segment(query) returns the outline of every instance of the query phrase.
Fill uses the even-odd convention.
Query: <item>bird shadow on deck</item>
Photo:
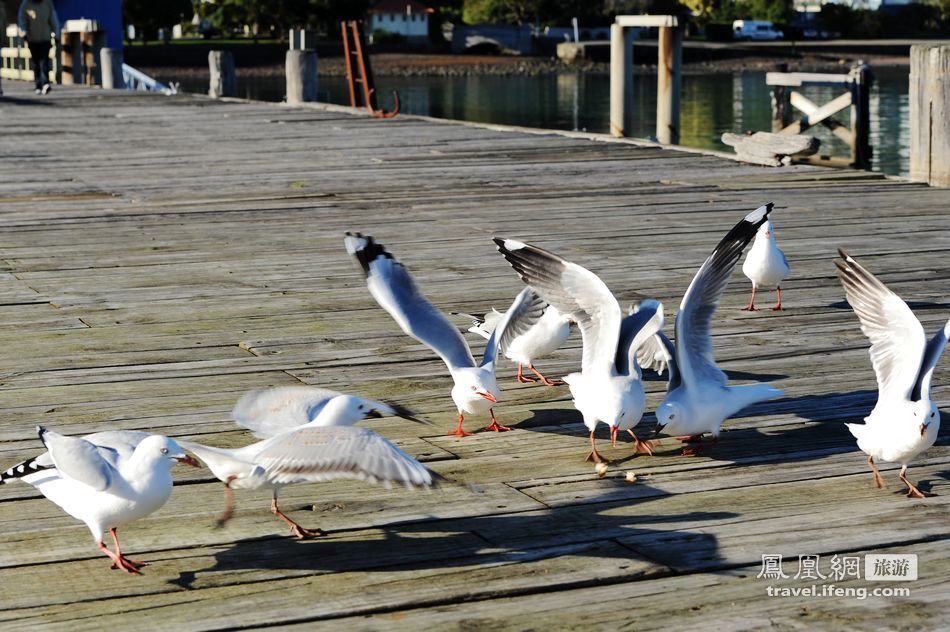
[[[906,300],[904,301],[911,310],[949,309],[950,309],[950,303],[943,302],[921,301],[917,301]],[[850,310],[853,308],[847,300],[841,300],[828,305],[829,308],[838,309],[845,309]]]
[[[626,578],[638,574],[670,574],[670,565],[679,570],[713,570],[722,565],[717,535],[678,529],[647,528],[668,523],[699,525],[738,517],[737,513],[696,511],[681,515],[648,515],[626,511],[622,515],[611,512],[667,496],[646,491],[645,496],[632,500],[567,505],[526,513],[392,523],[369,535],[363,530],[329,532],[325,537],[302,541],[291,537],[242,539],[215,553],[212,567],[183,572],[171,583],[191,590],[198,576],[210,573],[239,573],[258,570],[284,570],[317,574],[359,572],[395,573],[444,569],[482,569],[494,566],[537,562],[575,556],[577,561],[558,561],[565,564],[589,565],[591,557],[637,562],[629,572],[617,571]]]

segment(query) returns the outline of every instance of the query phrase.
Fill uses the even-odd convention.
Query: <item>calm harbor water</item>
[[[377,82],[382,107],[392,109],[392,89],[399,91],[403,112],[442,118],[553,129],[607,132],[609,123],[609,76],[578,73],[521,77],[474,76],[468,77],[378,77]],[[731,150],[719,141],[722,132],[770,131],[770,95],[763,72],[684,74],[681,101],[681,144],[692,147]],[[874,154],[873,168],[893,175],[907,175],[909,168],[909,106],[907,69],[877,68],[870,98],[871,142]],[[634,84],[636,111],[643,114],[635,117],[634,136],[647,138],[655,132],[656,76],[637,74]],[[285,90],[283,77],[262,78],[239,78],[238,89],[242,97],[262,100],[283,101]],[[349,104],[344,77],[319,77],[318,101]],[[822,140],[821,154],[847,155],[847,147],[826,129],[819,127],[810,131]],[[803,90],[804,95],[821,105],[844,91],[836,87],[810,87]],[[162,76],[163,81],[180,81],[183,91],[206,92],[207,80]],[[847,110],[837,118],[847,124]]]

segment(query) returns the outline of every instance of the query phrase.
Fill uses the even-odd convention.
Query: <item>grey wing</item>
[[[546,302],[529,286],[523,289],[517,296],[500,321],[495,327],[485,349],[481,366],[494,363],[499,353],[504,353],[513,340],[526,332],[537,323],[548,306]]]
[[[62,475],[89,486],[98,491],[104,491],[110,487],[117,472],[109,462],[100,454],[98,446],[81,438],[65,436],[38,426],[37,431],[41,439],[46,446],[56,468]]]
[[[366,276],[368,289],[379,305],[390,314],[405,333],[429,347],[439,355],[450,370],[475,366],[475,361],[467,344],[458,329],[450,323],[447,317],[423,296],[407,269],[370,236],[347,233],[345,244],[348,250],[359,262]]]
[[[269,438],[313,421],[330,400],[342,394],[330,389],[306,386],[287,386],[252,390],[242,396],[238,401],[232,411],[232,416],[239,425],[246,428],[259,438]]]
[[[569,315],[577,322],[583,338],[582,370],[612,370],[617,349],[622,313],[618,302],[602,280],[590,271],[543,249],[515,240],[496,237],[492,239],[501,253],[526,283],[562,314]]]
[[[927,342],[923,328],[906,303],[843,250],[838,249],[843,261],[835,260],[838,276],[844,287],[848,301],[860,321],[862,330],[871,342],[870,355],[880,391],[878,401],[903,401],[909,399],[920,374]]]
[[[621,321],[619,340],[615,356],[615,369],[618,375],[631,375],[635,370],[639,375],[639,366],[637,362],[637,358],[642,347],[649,342],[662,327],[663,323],[663,304],[653,299],[642,301],[634,312],[626,317]]]
[[[675,319],[676,359],[679,370],[688,383],[700,378],[726,384],[727,376],[716,366],[712,348],[711,329],[712,318],[718,306],[721,296],[728,284],[732,273],[746,246],[755,236],[759,227],[767,220],[774,204],[767,203],[747,215],[726,234],[703,264],[693,279],[685,294]]]
[[[950,319],[944,327],[936,334],[927,345],[921,365],[911,393],[911,401],[917,401],[924,399],[930,399],[930,389],[933,372],[947,344],[950,333]]]
[[[355,479],[385,483],[402,483],[408,486],[432,486],[434,476],[426,467],[375,432],[360,427],[313,427],[299,429],[269,440],[261,448],[254,460],[265,472],[269,482],[280,485],[302,482],[315,482],[339,479]]]

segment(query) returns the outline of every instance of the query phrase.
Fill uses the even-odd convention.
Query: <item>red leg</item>
[[[886,486],[884,482],[883,478],[880,473],[873,461],[873,457],[869,455],[867,462],[872,471],[873,481],[876,488],[880,489],[884,489]]]
[[[116,554],[125,562],[138,569],[147,565],[147,563],[133,560],[125,557],[121,552],[117,536],[117,529],[113,527],[110,531],[114,544]]]
[[[781,291],[780,287],[777,287],[777,303],[772,309],[772,311],[784,311],[781,301]]]
[[[586,460],[589,461],[593,461],[597,463],[607,463],[607,460],[602,457],[596,448],[596,443],[594,430],[591,430],[590,434],[591,450]]]
[[[517,380],[522,383],[534,383],[538,381],[537,379],[529,376],[525,376],[523,373],[523,367],[522,363],[519,363],[518,366]]]
[[[301,539],[306,539],[325,535],[324,531],[317,529],[312,530],[304,528],[281,512],[278,507],[277,500],[277,494],[276,490],[272,499],[271,512],[292,527],[291,531],[296,538]]]
[[[682,442],[700,442],[704,439],[702,434],[696,434],[698,435],[684,436],[676,437],[676,439]]]
[[[492,423],[484,428],[485,431],[493,431],[498,432],[507,431],[511,430],[511,428],[500,424],[496,419],[493,412],[493,409],[490,409]]]
[[[907,466],[903,465],[899,476],[902,482],[904,482],[908,487],[907,497],[911,498],[924,498],[934,496],[935,494],[924,492],[921,491],[906,478],[906,472]]]
[[[533,365],[529,364],[529,368],[539,377],[541,382],[548,386],[562,385],[566,383],[562,380],[552,380],[546,377],[539,372]]]
[[[113,564],[111,568],[116,569],[120,569],[128,573],[136,575],[141,575],[137,566],[130,561],[123,557],[119,551],[117,538],[114,529],[110,529],[116,546],[116,552],[114,553],[108,549],[100,538],[96,543],[98,548],[109,557],[113,560]]]
[[[234,506],[233,495],[233,491],[229,485],[238,477],[234,476],[230,476],[224,484],[225,488],[225,508],[221,515],[217,518],[216,527],[221,528],[230,520],[233,515]]]
[[[652,455],[656,442],[652,441],[643,441],[638,438],[633,431],[628,429],[628,433],[632,436],[635,442],[635,452],[639,454],[643,453],[645,454]]]
[[[757,311],[754,305],[754,301],[756,292],[756,288],[753,283],[752,294],[750,299],[750,303],[741,311]]]
[[[462,429],[462,425],[464,418],[463,413],[459,411],[458,418],[458,422],[457,427],[454,432],[450,432],[449,435],[458,437],[473,436],[473,433],[466,432]]]

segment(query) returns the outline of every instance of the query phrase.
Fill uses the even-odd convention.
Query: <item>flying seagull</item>
[[[404,332],[432,349],[445,363],[454,382],[451,394],[458,411],[457,427],[451,434],[458,437],[472,435],[461,428],[465,414],[481,414],[487,412],[491,415],[492,422],[485,430],[503,431],[510,429],[498,423],[494,415],[493,406],[501,395],[495,377],[497,355],[505,351],[514,339],[528,330],[542,315],[545,305],[534,293],[527,289],[519,293],[488,340],[481,363],[476,364],[468,345],[457,328],[451,324],[447,317],[424,297],[407,269],[371,236],[347,232],[344,241],[348,252],[356,258],[365,275],[369,291],[380,306],[390,314]]]
[[[870,354],[879,389],[876,405],[862,424],[848,423],[847,427],[857,440],[858,447],[868,456],[867,462],[872,471],[875,487],[884,488],[883,479],[874,462],[874,458],[902,464],[899,479],[908,486],[908,497],[922,498],[927,496],[906,478],[907,465],[936,441],[940,423],[940,414],[930,395],[933,372],[950,336],[950,319],[928,344],[923,327],[905,302],[843,250],[839,249],[840,260],[834,261],[848,300],[860,322],[862,330],[871,341]]]
[[[171,468],[179,462],[197,466],[197,462],[185,454],[177,442],[167,437],[139,432],[125,432],[119,431],[96,433],[82,438],[65,436],[38,426],[37,433],[47,449],[43,454],[17,464],[0,474],[0,484],[21,480],[31,485],[69,514],[87,525],[99,550],[112,559],[113,567],[138,576],[145,563],[126,558],[120,548],[116,530],[128,523],[151,514],[163,506],[170,497],[172,490]],[[111,552],[102,540],[106,530],[111,534],[115,550]]]
[[[583,339],[582,370],[565,377],[574,399],[575,406],[581,413],[589,433],[591,449],[588,459],[600,463],[606,461],[596,449],[595,430],[598,423],[605,423],[610,429],[611,441],[615,444],[619,430],[626,430],[634,439],[637,452],[652,453],[652,443],[640,440],[632,431],[642,416],[645,400],[641,371],[636,358],[638,350],[663,326],[662,304],[655,300],[643,301],[635,313],[624,318],[618,301],[599,277],[586,269],[538,247],[515,240],[495,237],[494,241],[498,249],[523,280],[562,314],[568,315],[578,323]]]
[[[782,395],[782,391],[764,384],[727,386],[728,377],[717,366],[714,359],[711,335],[712,318],[732,273],[746,245],[752,240],[760,226],[767,220],[774,204],[767,203],[747,215],[726,234],[700,268],[686,291],[675,319],[675,348],[661,331],[658,335],[670,354],[668,393],[656,411],[658,434],[663,431],[677,435],[685,435],[684,440],[699,441],[704,433],[711,433],[713,441],[717,441],[723,421],[748,405]],[[687,449],[683,454],[694,454],[695,450]]]
[[[781,292],[780,283],[790,274],[790,269],[787,259],[782,251],[777,245],[775,235],[771,221],[767,221],[759,227],[755,240],[747,255],[742,267],[742,272],[752,281],[752,295],[749,303],[743,311],[756,311],[754,304],[756,292],[759,287],[775,287],[777,292],[777,302],[772,311],[784,311],[781,301]]]

